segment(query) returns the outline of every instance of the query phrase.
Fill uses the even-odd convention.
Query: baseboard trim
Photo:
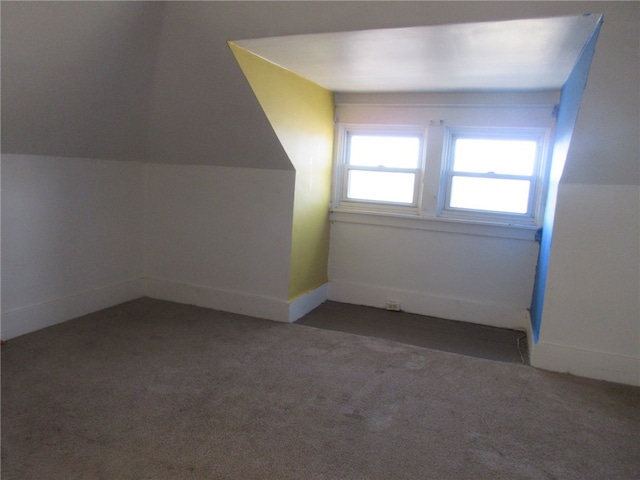
[[[290,323],[294,322],[313,310],[327,300],[328,288],[328,282],[313,290],[304,294],[289,302],[289,316],[288,320]]]
[[[327,300],[328,284],[323,285],[291,301],[242,292],[219,289],[155,278],[141,278],[71,295],[66,297],[0,313],[0,338],[6,340],[35,331],[112,306],[144,296],[180,303],[188,304],[282,322],[294,322]]]
[[[219,289],[207,286],[197,285],[156,278],[145,278],[145,284],[146,296],[158,299],[187,304],[276,321],[289,322],[289,306],[287,300],[257,295],[251,293]]]
[[[572,374],[578,376],[624,384],[640,386],[640,358],[626,356],[571,347],[540,342],[533,345],[530,354],[531,366],[545,370]]]
[[[7,340],[81,316],[128,301],[138,298],[144,295],[143,285],[139,278],[75,294],[34,305],[19,308],[6,312],[2,312],[0,322],[0,338]]]
[[[411,313],[492,326],[511,329],[526,330],[529,320],[529,314],[526,308],[517,308],[512,306],[478,302],[466,299],[433,295],[421,292],[409,291],[356,283],[331,281],[329,284],[328,299],[333,301],[384,308],[387,300],[400,301],[402,310]]]

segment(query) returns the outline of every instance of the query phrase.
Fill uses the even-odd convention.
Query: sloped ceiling
[[[146,132],[151,88],[162,18],[162,4],[154,2],[3,2],[1,12],[2,152],[86,158],[141,160],[145,153],[144,139]]]
[[[194,2],[2,2],[2,152],[15,153],[257,168],[288,169],[293,168],[227,45],[228,40],[264,38],[308,34],[345,33],[369,30],[406,29],[411,34],[427,27],[558,16],[577,15],[592,8],[593,3],[553,2],[464,2],[412,1],[336,2],[209,1]]]

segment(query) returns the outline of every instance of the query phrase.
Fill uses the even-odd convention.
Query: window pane
[[[349,164],[356,166],[377,167],[381,166],[392,168],[418,168],[420,155],[420,138],[408,136],[366,135],[355,134],[350,136],[349,153]]]
[[[412,204],[414,200],[415,174],[411,173],[382,172],[351,170],[349,173],[347,198],[352,199],[390,202]]]
[[[453,176],[452,182],[449,206],[455,208],[459,208],[521,214],[527,214],[529,198],[530,182],[526,180],[494,179],[487,178]]]
[[[480,139],[470,138],[458,138],[455,143],[453,170],[459,172],[482,173],[488,173],[529,176],[533,175],[536,161],[537,142],[533,140]]]

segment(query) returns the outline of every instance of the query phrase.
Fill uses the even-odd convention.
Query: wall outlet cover
[[[389,311],[401,311],[401,309],[400,302],[392,300],[387,300],[385,304],[385,309]]]

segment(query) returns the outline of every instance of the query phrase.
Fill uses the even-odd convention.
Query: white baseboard
[[[328,284],[326,283],[319,287],[302,295],[295,299],[289,302],[289,316],[288,321],[291,323],[299,319],[326,301],[328,292]]]
[[[62,298],[5,312],[0,315],[0,338],[6,340],[63,322],[93,312],[144,296],[181,303],[188,304],[282,322],[294,322],[327,300],[327,283],[289,302],[285,300],[242,292],[224,290],[154,278],[143,278],[72,295]]]
[[[34,305],[19,308],[2,313],[0,323],[0,338],[6,340],[57,324],[78,317],[140,297],[144,295],[144,290],[140,278],[88,291],[78,293],[61,298]]]
[[[466,299],[440,296],[421,292],[409,291],[355,283],[330,281],[329,285],[328,300],[384,308],[387,300],[400,302],[402,310],[411,313],[511,329],[526,330],[529,321],[529,312],[524,308],[518,308],[507,305],[484,303]]]
[[[573,347],[550,344],[540,342],[532,347],[530,354],[531,365],[537,368],[552,371],[571,374],[583,377],[631,385],[640,386],[640,358],[619,355],[582,349]]]
[[[289,322],[289,306],[287,300],[270,297],[256,295],[251,293],[218,289],[212,287],[182,283],[169,280],[154,278],[145,278],[146,296],[158,299],[187,304],[266,319],[284,322]]]

